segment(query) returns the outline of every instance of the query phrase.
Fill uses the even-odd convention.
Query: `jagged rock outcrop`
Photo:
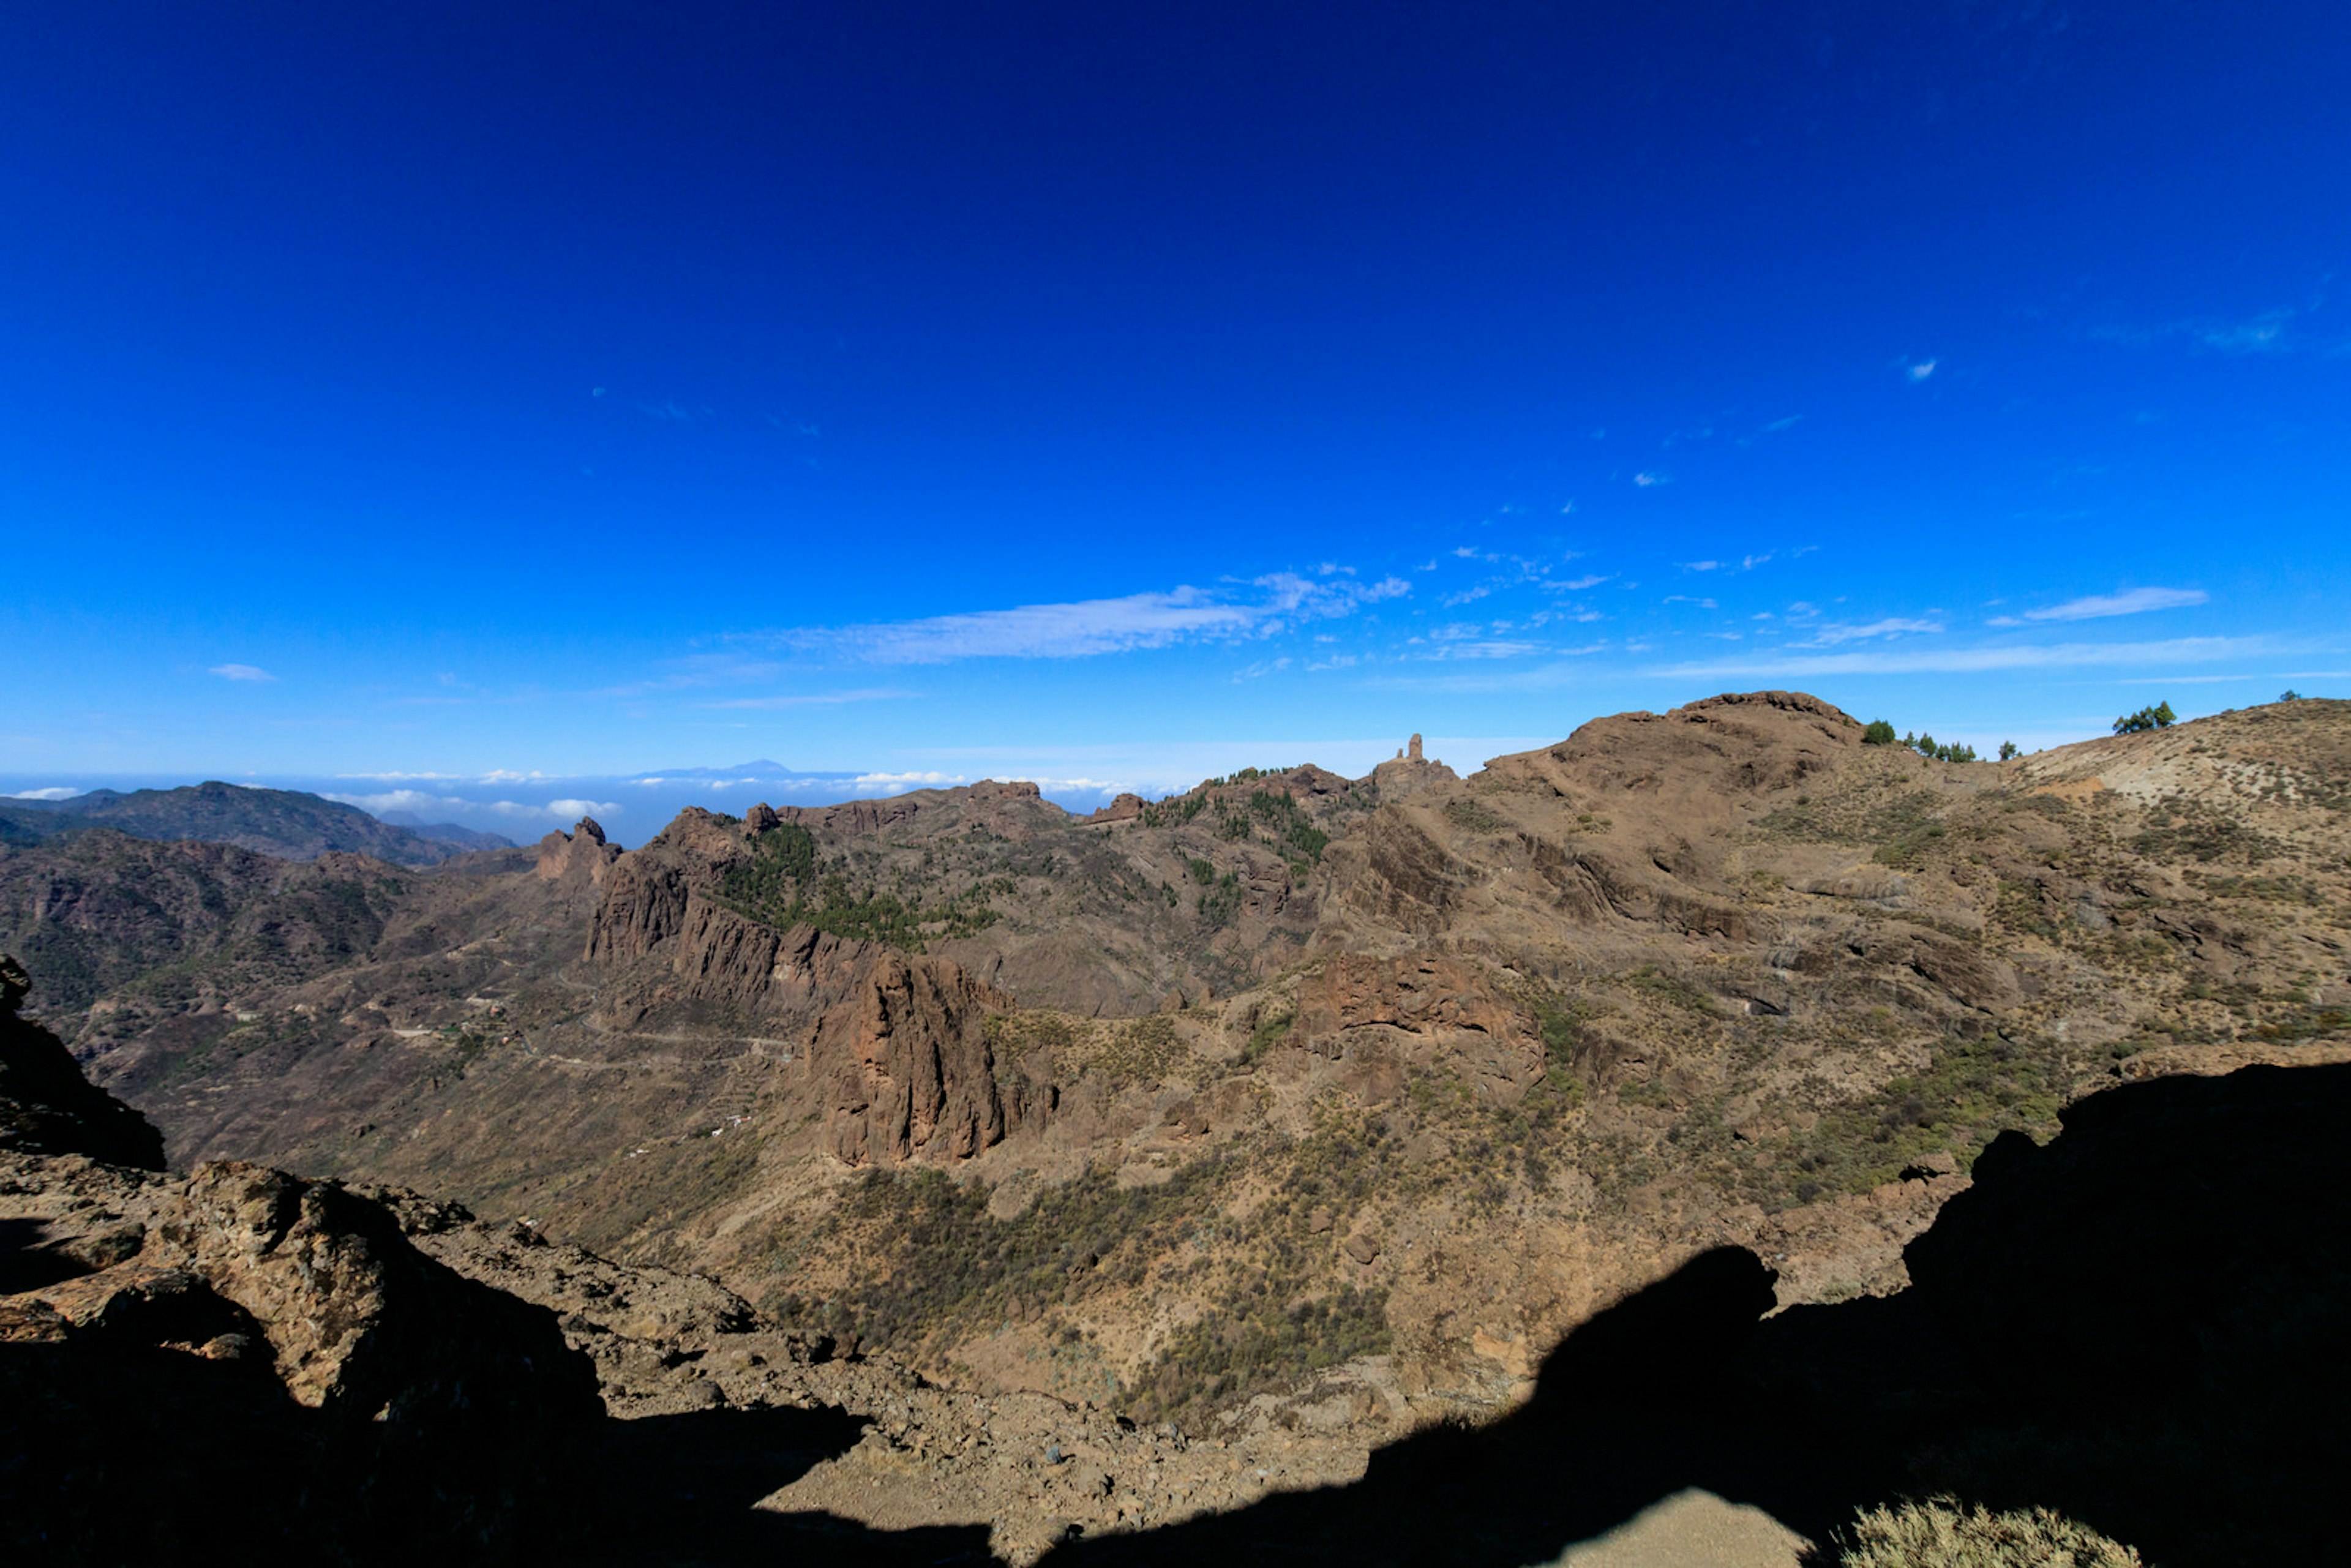
[[[872,963],[848,1000],[828,1011],[815,1036],[812,1056],[833,1085],[831,1144],[835,1154],[848,1164],[966,1158],[1001,1140],[1008,1128],[1007,1107],[983,1025],[987,1009],[1007,1008],[1011,1000],[950,963],[891,955]]]
[[[1086,820],[1089,823],[1106,823],[1136,820],[1142,815],[1145,803],[1141,796],[1129,792],[1120,792],[1112,802],[1092,813]]]
[[[811,1073],[828,1087],[823,1110],[833,1151],[850,1165],[967,1158],[1001,1140],[1022,1110],[1020,1092],[998,1090],[982,1025],[986,1011],[1012,1007],[1012,998],[945,957],[898,953],[878,943],[842,936],[802,924],[778,929],[725,907],[714,895],[726,870],[749,853],[727,822],[691,811],[641,852],[618,861],[590,931],[590,960],[636,973],[610,1006],[615,1019],[632,1022],[654,1006],[682,1003],[767,1019],[768,1027],[805,1039]],[[1004,800],[1035,799],[1035,786],[991,786]]]
[[[164,1165],[162,1134],[136,1110],[89,1083],[61,1040],[43,1027],[18,1015],[20,1007],[30,989],[30,978],[12,956],[0,956],[0,1150],[27,1154],[77,1154],[119,1165],[161,1170]]]
[[[611,864],[620,857],[622,851],[608,843],[600,824],[591,818],[581,818],[571,833],[550,831],[538,843],[536,874],[541,879],[573,885],[601,886]]]
[[[1458,776],[1444,763],[1425,758],[1421,735],[1414,734],[1395,758],[1377,764],[1371,776],[1382,800],[1399,800],[1442,785],[1458,781]]]
[[[715,887],[727,868],[749,856],[738,826],[698,808],[688,808],[642,849],[618,857],[605,875],[604,894],[590,926],[586,956],[592,962],[614,964],[645,957],[679,935],[686,924],[688,901],[695,893]]]

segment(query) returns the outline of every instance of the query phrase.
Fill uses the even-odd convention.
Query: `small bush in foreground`
[[[2138,1552],[2049,1509],[1996,1512],[1940,1499],[1864,1511],[1848,1529],[1837,1532],[1834,1563],[1844,1568],[2141,1568]]]

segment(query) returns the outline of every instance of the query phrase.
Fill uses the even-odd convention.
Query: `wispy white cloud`
[[[2283,345],[2285,328],[2295,312],[2277,309],[2242,322],[2206,324],[2196,330],[2197,339],[2207,346],[2226,352],[2247,353],[2274,350]]]
[[[1549,653],[1552,649],[1541,642],[1520,642],[1505,637],[1479,637],[1463,642],[1443,642],[1422,654],[1422,658],[1527,658],[1534,653]]]
[[[1723,563],[1712,559],[1681,563],[1684,570],[1701,572],[1713,571],[1721,569]]]
[[[812,706],[826,706],[873,701],[910,698],[921,694],[898,688],[868,688],[845,691],[800,693],[713,701],[697,705],[703,708],[739,710],[777,710]]]
[[[1652,487],[1671,483],[1671,476],[1660,471],[1645,470],[1635,473],[1632,481],[1637,487]]]
[[[1611,580],[1614,574],[1588,574],[1562,582],[1546,583],[1541,586],[1560,591],[1577,591],[1588,590]]]
[[[1228,597],[1190,586],[1107,599],[944,615],[904,622],[783,632],[774,638],[800,647],[884,664],[937,664],[969,658],[1077,658],[1162,647],[1186,641],[1235,641],[1274,634],[1309,622],[1348,615],[1361,608],[1410,593],[1410,585],[1395,576],[1367,583],[1343,577],[1316,580],[1290,572],[1256,578],[1248,597]]]
[[[2009,644],[2004,646],[1886,648],[1814,655],[1758,653],[1736,659],[1662,665],[1642,672],[1652,676],[1681,678],[1802,678],[1834,675],[1988,673],[1996,671],[2207,663],[2268,652],[2263,639],[2215,637],[2121,643]]]
[[[56,801],[74,798],[85,792],[72,787],[52,787],[17,791],[4,797],[7,799],[45,801]]]
[[[277,677],[266,670],[248,664],[233,663],[211,667],[207,673],[219,677],[235,682],[275,682]]]
[[[1923,382],[1932,377],[1937,370],[1938,361],[1933,358],[1908,363],[1905,366],[1905,372],[1908,380],[1914,383]]]
[[[2208,603],[2210,595],[2202,590],[2151,587],[2119,591],[2112,594],[2086,596],[2045,608],[2023,612],[2021,616],[1994,617],[1989,623],[1997,626],[2016,626],[2031,622],[2065,622],[2113,617]]]
[[[1807,641],[1792,645],[1802,647],[1831,646],[1850,642],[1911,634],[1938,633],[1946,630],[1942,623],[1924,619],[1890,617],[1865,623],[1834,623],[1818,627]]]
[[[2181,339],[2217,352],[2240,355],[2311,351],[2323,349],[2295,326],[2304,312],[2294,308],[2276,308],[2239,319],[2189,318],[2153,326],[2107,325],[2090,329],[2090,337],[2134,347],[2147,347],[2166,340]]]

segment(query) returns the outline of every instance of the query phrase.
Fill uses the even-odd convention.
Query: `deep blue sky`
[[[0,789],[107,775],[611,774],[768,756],[797,768],[1041,776],[1160,788],[1250,761],[1365,762],[1416,727],[1452,742],[1450,761],[1562,735],[1593,714],[1777,685],[1979,744],[2074,739],[2161,696],[2187,713],[2351,686],[2341,607],[2351,583],[2350,11],[2330,5],[97,5],[23,0],[0,19],[0,525],[5,535]]]

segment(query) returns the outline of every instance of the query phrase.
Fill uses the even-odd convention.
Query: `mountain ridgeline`
[[[506,838],[449,824],[392,825],[352,806],[308,793],[210,782],[167,789],[94,790],[57,800],[0,800],[0,844],[34,845],[103,828],[145,841],[223,842],[283,860],[308,862],[331,852],[358,853],[412,868],[434,865],[471,852],[514,847]]]
[[[1604,1309],[1724,1248],[1768,1260],[1778,1303],[1823,1311],[1904,1296],[1907,1250],[1970,1185],[1979,1155],[2054,1135],[2077,1102],[2152,1082],[2351,1061],[2351,704],[2301,700],[1999,761],[1954,762],[1866,742],[1861,724],[1814,696],[1761,691],[1592,721],[1554,747],[1495,759],[1468,777],[1412,754],[1352,780],[1313,767],[1244,770],[1176,796],[1072,816],[1016,782],[729,817],[692,809],[627,853],[586,821],[536,846],[415,872],[340,853],[297,867],[230,848],[85,838],[8,851],[0,864],[47,1014],[95,1078],[161,1127],[172,1162],[260,1158],[311,1177],[413,1185],[631,1261],[711,1274],[802,1343],[880,1358],[971,1396],[1052,1398],[1246,1448],[1260,1471],[1343,1477],[1365,1450],[1439,1416],[1490,1417],[1535,1395],[1548,1353]],[[1101,1492],[1059,1500],[1064,1518],[1123,1518]]]

